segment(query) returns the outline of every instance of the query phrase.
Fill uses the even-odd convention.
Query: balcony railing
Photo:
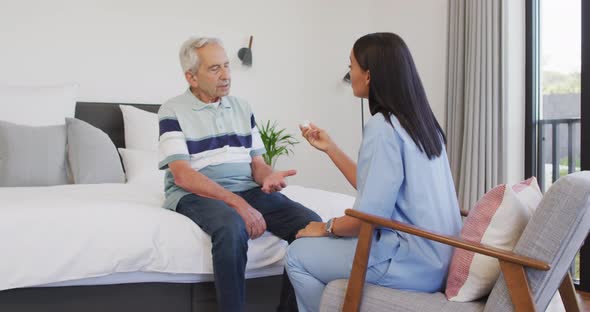
[[[560,176],[560,164],[559,151],[560,135],[559,126],[563,124],[567,125],[567,155],[568,163],[567,168],[568,174],[573,173],[576,169],[574,155],[574,135],[573,131],[574,125],[580,123],[580,118],[563,118],[559,119],[550,119],[538,120],[541,137],[541,144],[539,152],[538,181],[542,191],[545,191],[546,179],[545,171],[546,157],[545,153],[543,153],[543,148],[547,141],[545,135],[547,127],[550,127],[551,131],[551,172],[551,182],[555,182]]]
[[[568,174],[576,171],[574,155],[574,125],[580,123],[580,118],[563,118],[561,119],[550,119],[538,120],[541,137],[541,143],[539,151],[538,181],[542,191],[545,191],[546,182],[545,167],[546,163],[545,158],[544,147],[547,142],[545,135],[545,129],[550,126],[551,132],[551,172],[551,184],[560,178],[560,152],[559,154],[560,133],[559,129],[562,124],[567,124],[567,160],[568,158],[567,170]],[[578,255],[570,267],[570,273],[573,278],[575,283],[579,283],[579,277],[577,263]]]

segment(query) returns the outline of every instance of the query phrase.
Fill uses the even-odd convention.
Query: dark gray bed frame
[[[184,312],[213,311],[217,310],[215,290],[213,282],[197,283],[140,283],[88,286],[40,287],[23,288],[0,291],[0,312],[156,312]],[[124,131],[122,115],[119,105],[131,105],[152,112],[156,112],[160,105],[115,103],[100,103],[78,102],[76,106],[76,118],[86,121],[102,130],[109,135],[117,147],[124,147]],[[281,287],[281,276],[275,276],[251,279],[246,280],[246,311],[275,311],[278,304]]]

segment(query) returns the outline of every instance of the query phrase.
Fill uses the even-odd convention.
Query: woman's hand
[[[296,238],[309,237],[321,237],[328,236],[328,235],[325,228],[325,223],[321,222],[314,222],[312,221],[304,228],[298,231],[297,235],[296,233]]]
[[[316,126],[312,123],[307,127],[300,127],[301,133],[304,138],[314,147],[319,150],[327,153],[329,149],[333,147],[334,143],[326,131]]]

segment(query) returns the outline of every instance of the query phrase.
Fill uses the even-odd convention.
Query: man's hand
[[[245,222],[246,229],[251,239],[255,239],[261,236],[266,229],[266,225],[265,221],[260,213],[249,205],[243,198],[225,189],[205,176],[191,168],[187,160],[178,160],[173,162],[169,165],[175,180],[176,184],[186,190],[198,195],[223,201],[236,210]]]
[[[286,171],[280,171],[274,172],[267,176],[263,181],[261,190],[266,193],[276,192],[280,191],[287,186],[285,179],[286,177],[295,175],[297,173],[296,170],[288,170]]]
[[[265,221],[260,212],[250,206],[246,208],[242,208],[236,210],[240,216],[241,216],[245,223],[247,231],[251,239],[255,239],[259,237],[263,234],[266,229],[266,225]]]

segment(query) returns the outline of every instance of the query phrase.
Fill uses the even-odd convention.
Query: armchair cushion
[[[462,303],[448,301],[444,294],[440,292],[434,293],[426,293],[406,291],[387,288],[365,283],[360,311],[430,311],[453,312],[474,312],[483,311],[486,302],[478,301]],[[341,279],[330,282],[325,289],[322,298],[320,311],[325,312],[338,311],[342,311],[342,307],[348,280]]]

